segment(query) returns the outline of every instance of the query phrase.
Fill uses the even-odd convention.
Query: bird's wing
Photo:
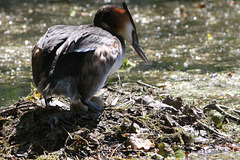
[[[39,41],[37,44],[38,48],[39,48],[44,51],[45,54],[53,54],[53,52],[59,48],[71,35],[72,34],[76,31],[76,28],[78,28],[78,30],[82,30],[78,35],[78,37],[82,37],[84,33],[83,30],[87,27],[86,25],[80,26],[73,26],[61,25],[57,25],[49,28],[48,30],[44,35]]]
[[[46,76],[49,74],[49,70],[53,67],[51,67],[54,60],[55,59],[57,59],[56,54],[56,52],[61,46],[70,36],[77,26],[57,25],[49,28],[48,30],[43,36],[37,43],[32,51],[32,62],[33,78],[36,85],[38,86],[42,78],[42,76]],[[87,26],[81,26],[77,28],[84,30]],[[79,35],[80,38],[82,34],[82,31]]]
[[[54,59],[53,59],[48,78],[47,82],[49,85],[54,75],[55,69],[60,56],[65,55],[69,55],[73,53],[76,54],[82,54],[80,55],[86,54],[91,57],[90,63],[95,64],[100,63],[104,65],[110,65],[107,68],[111,69],[111,67],[115,62],[122,49],[120,41],[114,36],[100,28],[89,25],[85,25],[81,26],[55,26],[51,27],[43,37],[38,44],[39,48],[44,51],[44,54],[54,54]],[[88,55],[92,53],[92,56]]]
[[[40,40],[37,44],[38,48],[39,48],[45,52],[45,54],[54,54],[58,55],[70,53],[75,52],[86,52],[96,50],[99,46],[106,45],[110,45],[114,43],[118,42],[118,39],[110,34],[110,33],[103,30],[100,28],[90,25],[72,26],[62,25],[57,25],[49,28],[48,30]]]

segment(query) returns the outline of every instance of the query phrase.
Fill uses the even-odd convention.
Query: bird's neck
[[[125,46],[125,41],[122,36],[118,35],[114,29],[113,29],[107,24],[97,19],[96,20],[95,18],[94,23],[93,25],[97,27],[102,28],[102,29],[107,31],[113,35],[114,36],[115,36],[120,40],[121,44]]]
[[[112,34],[112,35],[117,37],[120,41],[123,49],[125,50],[125,41],[123,37],[117,34],[116,35],[116,31],[115,33],[112,29],[109,28],[99,27],[107,31]]]

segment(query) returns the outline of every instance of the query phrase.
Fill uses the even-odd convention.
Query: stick
[[[120,146],[122,144],[118,144],[118,146],[114,148],[110,156],[112,158],[115,152]]]
[[[8,109],[5,109],[1,111],[0,110],[0,115],[8,114],[13,111],[19,109],[29,107],[37,106],[37,104],[32,102],[28,103],[24,102],[26,103],[20,104],[19,105],[20,102],[17,103],[17,104],[9,106],[9,107],[6,108]]]
[[[145,83],[140,80],[139,79],[136,83],[140,85],[142,85],[150,88],[157,89],[161,89],[159,88],[158,88],[149,84]]]
[[[215,134],[221,138],[225,138],[225,136],[224,136],[215,130],[211,128],[205,124],[198,120],[196,120],[198,123],[206,129]]]
[[[226,112],[218,106],[216,105],[214,105],[214,109],[221,113],[221,114],[225,115],[226,118],[232,119],[232,120],[237,122],[237,124],[240,124],[240,119],[237,118]]]
[[[221,105],[219,105],[220,108],[230,110],[240,115],[240,111],[238,110],[233,109],[229,107]]]
[[[216,102],[214,102],[211,104],[206,106],[205,108],[213,109],[219,112],[223,115],[226,117],[224,118],[228,118],[234,121],[236,121],[237,124],[240,124],[240,119],[235,117],[228,113],[223,110],[220,106],[216,105]]]
[[[112,92],[116,92],[122,95],[125,95],[127,93],[122,92],[110,87],[107,87],[108,90]]]

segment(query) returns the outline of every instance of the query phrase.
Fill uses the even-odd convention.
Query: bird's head
[[[94,25],[98,27],[102,28],[124,39],[131,44],[140,57],[146,62],[148,61],[148,60],[144,52],[139,44],[138,39],[136,27],[133,20],[129,10],[125,2],[123,2],[123,9],[111,5],[107,5],[100,8],[97,12],[94,18]]]

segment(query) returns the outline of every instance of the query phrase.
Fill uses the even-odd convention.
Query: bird
[[[121,66],[125,57],[126,42],[130,43],[139,56],[147,63],[148,60],[143,50],[139,44],[137,32],[135,24],[126,3],[122,2],[123,8],[112,5],[105,5],[99,8],[94,17],[93,24],[88,24],[75,26],[71,25],[57,25],[49,27],[47,31],[39,41],[37,42],[32,51],[32,72],[33,80],[37,89],[41,94],[45,102],[45,106],[50,106],[49,103],[53,95],[70,97],[70,110],[84,113],[88,111],[89,109],[96,112],[103,112],[104,108],[98,104],[91,101],[91,99],[104,85],[109,75],[115,73]]]

